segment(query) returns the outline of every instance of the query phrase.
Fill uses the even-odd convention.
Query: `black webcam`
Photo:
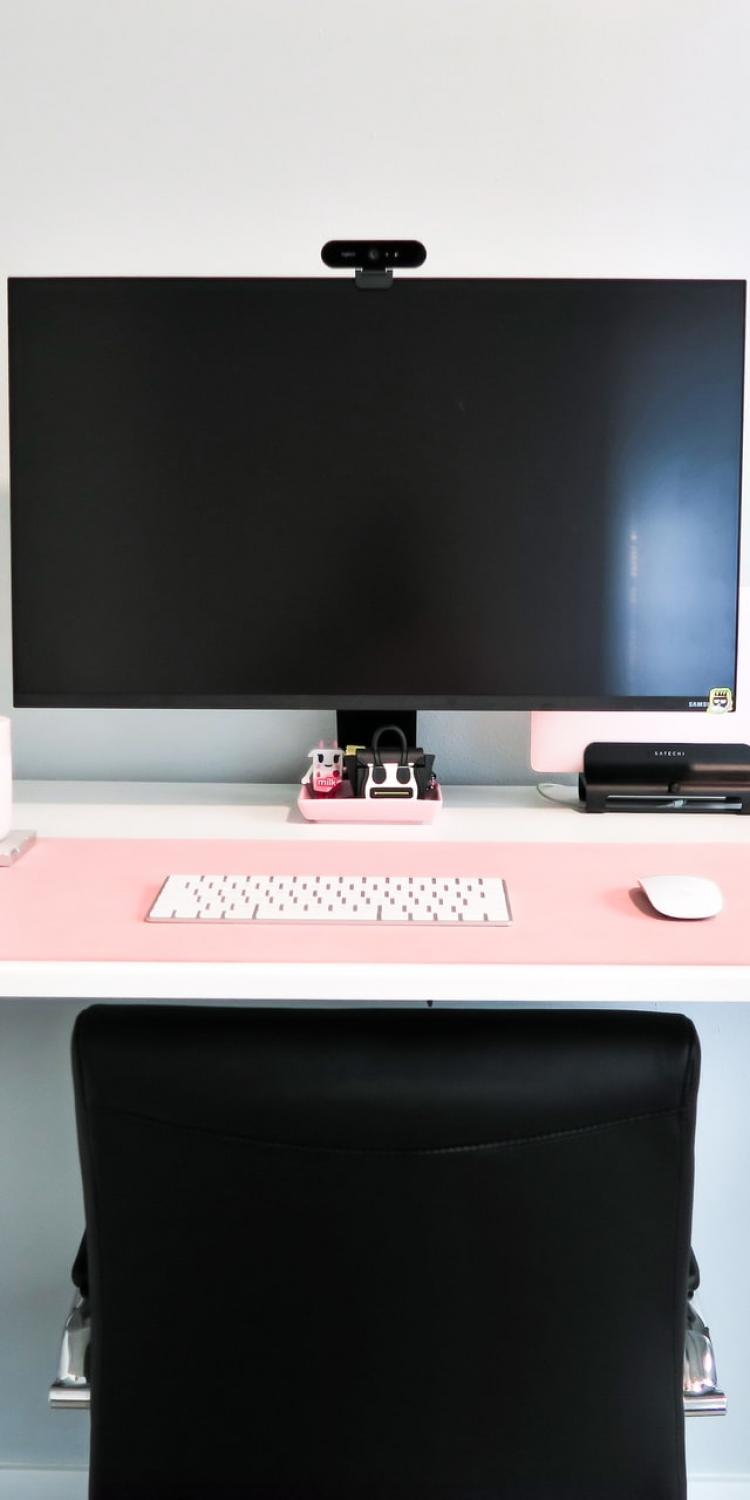
[[[331,269],[349,269],[371,272],[378,272],[417,268],[423,264],[426,258],[426,249],[420,242],[408,240],[359,240],[339,241],[331,240],[324,245],[321,254],[323,262]]]

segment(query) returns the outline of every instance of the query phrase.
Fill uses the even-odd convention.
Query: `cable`
[[[574,786],[545,782],[536,784],[536,790],[545,800],[580,810],[580,803],[578,789]]]

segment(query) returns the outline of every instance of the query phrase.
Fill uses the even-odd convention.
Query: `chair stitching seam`
[[[438,1146],[348,1146],[265,1139],[188,1123],[106,1105],[94,1106],[94,1112],[180,1131],[240,1142],[258,1149],[281,1150],[310,1153],[402,1156],[413,1155],[447,1155],[510,1149],[527,1145],[542,1144],[601,1132],[628,1125],[681,1116],[685,1111],[685,1105],[555,1131],[495,1140]]]

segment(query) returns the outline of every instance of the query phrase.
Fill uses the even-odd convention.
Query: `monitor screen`
[[[711,692],[735,693],[745,287],[743,282],[437,279],[417,275],[368,291],[348,279],[12,279],[9,288],[12,563],[14,694],[18,706],[231,706],[689,709],[704,713]]]

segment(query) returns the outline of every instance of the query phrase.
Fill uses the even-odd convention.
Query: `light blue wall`
[[[69,1055],[70,1034],[78,1006],[72,1002],[1,1001],[0,1012],[0,1329],[0,1464],[71,1467],[86,1461],[88,1424],[86,1413],[49,1413],[45,1394],[56,1371],[60,1331],[71,1298],[70,1269],[82,1226],[82,1201],[78,1168]]]

